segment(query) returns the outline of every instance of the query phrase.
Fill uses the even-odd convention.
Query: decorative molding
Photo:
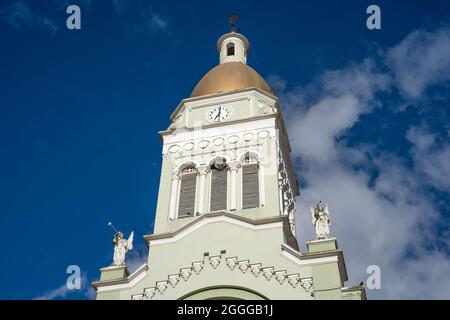
[[[135,294],[131,296],[131,300],[144,300],[144,295],[142,294]]]
[[[239,270],[240,270],[245,274],[247,271],[250,265],[250,264],[249,260],[245,260],[241,261],[238,261],[238,266]]]
[[[300,282],[300,278],[299,274],[292,274],[294,275],[289,275],[287,276],[288,282],[294,289],[298,284]]]
[[[156,289],[160,292],[158,293],[163,294],[167,288],[168,286],[168,281],[160,281],[156,283]]]
[[[192,273],[192,268],[184,268],[180,270],[180,274],[182,278],[186,281],[188,280]]]
[[[283,284],[286,279],[287,275],[287,271],[283,270],[284,271],[276,271],[274,272],[275,276],[275,279],[281,284]]]
[[[313,285],[313,279],[311,278],[305,278],[300,280],[301,286],[304,288],[306,292],[309,292],[311,288]]]
[[[252,274],[256,277],[261,273],[262,269],[261,263],[256,263],[258,264],[251,264],[250,266],[250,270]]]
[[[231,257],[225,258],[226,266],[231,270],[239,269],[244,274],[252,274],[256,279],[261,273],[269,283],[274,277],[281,286],[287,281],[292,288],[297,288],[299,283],[306,292],[310,292],[313,285],[313,280],[311,277],[305,278],[301,278],[299,273],[288,275],[286,270],[275,271],[274,267],[262,267],[262,263],[250,263],[250,259],[242,260],[238,260],[238,257],[235,256]],[[194,271],[197,275],[206,267],[204,261],[193,261],[190,268],[182,268],[178,274],[172,274],[168,276],[167,280],[156,282],[155,287],[145,288],[143,293],[130,295],[132,300],[149,300],[154,298],[157,292],[162,295],[170,287],[175,288],[180,281],[180,278],[187,282]],[[212,269],[209,270],[218,270],[222,257],[223,251],[221,255],[211,256],[208,259]]]
[[[148,235],[143,237],[148,245],[156,245],[172,243],[177,241],[206,225],[210,223],[221,222],[226,222],[240,226],[248,229],[255,230],[269,229],[281,227],[284,219],[281,217],[262,219],[258,221],[252,220],[223,211],[224,212],[215,212],[201,215],[195,220],[173,233],[157,235]]]
[[[229,270],[234,270],[234,268],[235,268],[237,264],[237,259],[239,258],[235,257],[229,257],[231,258],[226,258],[226,262],[227,266],[231,269]]]
[[[173,288],[177,285],[180,280],[180,275],[178,274],[174,274],[176,275],[169,275],[168,277],[168,281]]]
[[[154,287],[150,288],[145,288],[144,291],[144,295],[147,299],[151,299],[155,296],[156,292],[156,288]]]
[[[263,275],[268,281],[270,281],[274,274],[274,267],[267,267],[262,269]]]
[[[193,262],[192,265],[192,269],[197,275],[203,270],[204,266],[204,262],[202,261],[196,261],[198,262]]]
[[[217,268],[221,261],[221,256],[219,255],[217,256],[213,256],[209,257],[209,259],[211,266],[215,269]]]

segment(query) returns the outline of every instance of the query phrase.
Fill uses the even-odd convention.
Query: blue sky
[[[169,117],[181,99],[188,97],[201,76],[219,62],[214,43],[229,29],[225,19],[232,11],[239,14],[241,31],[252,43],[248,62],[276,88],[283,103],[293,144],[293,154],[303,193],[298,200],[298,229],[302,243],[312,237],[307,207],[319,198],[329,201],[335,235],[344,251],[352,283],[366,280],[365,268],[371,264],[380,265],[383,275],[382,290],[367,292],[372,298],[450,297],[450,283],[441,280],[449,272],[450,134],[449,84],[450,78],[450,4],[447,0],[424,1],[377,1],[382,13],[382,30],[371,31],[366,28],[366,9],[373,1],[308,1],[125,1],[60,1],[1,0],[0,5],[0,128],[0,224],[6,244],[3,249],[0,299],[59,298],[90,298],[92,294],[87,283],[99,277],[98,268],[109,264],[112,255],[111,232],[105,224],[110,220],[124,232],[135,231],[137,248],[130,256],[137,264],[146,253],[142,235],[151,233],[159,184],[161,144],[156,132],[169,126]],[[73,264],[79,265],[84,273],[85,285],[78,293],[62,289],[67,277],[66,267]],[[82,30],[69,31],[66,27],[66,9],[69,4],[78,4],[82,12]]]

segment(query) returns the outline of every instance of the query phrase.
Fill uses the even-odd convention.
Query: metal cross
[[[231,26],[231,32],[238,32],[239,30],[240,29],[236,26],[238,19],[239,21],[239,17],[238,16],[233,14],[233,15],[230,16],[228,20]]]

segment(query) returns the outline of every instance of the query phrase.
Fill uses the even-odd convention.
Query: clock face
[[[232,108],[228,106],[217,106],[219,107],[214,107],[210,109],[206,112],[206,119],[210,122],[220,122],[228,120],[231,117],[232,113]]]

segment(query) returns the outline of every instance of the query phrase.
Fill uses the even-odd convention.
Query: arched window
[[[228,43],[226,47],[227,49],[227,56],[231,56],[235,55],[235,46],[233,42],[229,42],[231,43]]]
[[[196,185],[196,181],[197,173],[194,167],[189,167],[182,170],[181,175],[180,194],[179,198],[178,215],[179,218],[182,217],[194,216],[195,199]]]
[[[211,166],[211,190],[210,211],[227,210],[227,166],[225,158],[217,158]]]
[[[260,202],[259,195],[259,167],[257,159],[252,157],[247,153],[243,161],[242,170],[242,201],[243,209],[259,207]]]

